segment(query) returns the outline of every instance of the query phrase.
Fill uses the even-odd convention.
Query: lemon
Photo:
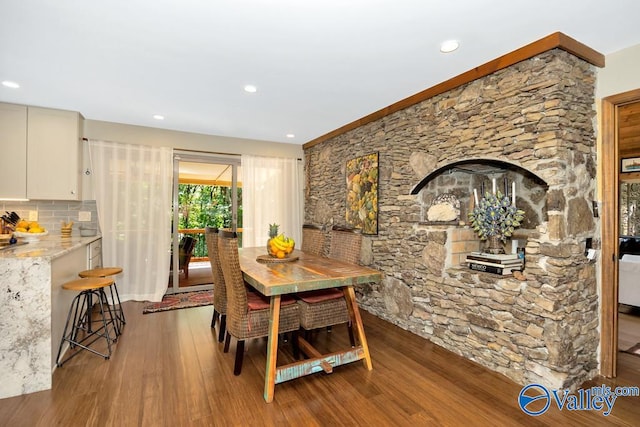
[[[29,221],[24,220],[20,220],[16,225],[16,231],[24,231],[22,230],[18,230],[19,228],[24,229],[25,232],[28,227],[29,229]]]
[[[43,233],[45,231],[42,227],[41,229],[38,225],[38,227],[30,227],[28,231],[30,233]]]
[[[20,232],[27,232],[27,228],[23,227],[17,227],[16,226],[15,231]]]
[[[30,229],[35,228],[40,228],[40,226],[38,222],[36,221],[30,221],[29,224],[28,228]]]

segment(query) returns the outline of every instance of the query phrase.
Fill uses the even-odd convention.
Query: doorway
[[[601,223],[602,231],[601,306],[601,374],[607,377],[617,377],[619,318],[618,313],[619,293],[619,271],[620,207],[619,203],[621,178],[620,167],[621,163],[620,130],[620,108],[633,103],[640,102],[640,89],[602,98],[602,219]]]
[[[212,277],[205,236],[205,227],[230,228],[240,229],[242,224],[242,195],[240,175],[240,157],[196,152],[184,152],[176,151],[174,155],[173,209],[172,224],[172,253],[179,256],[172,256],[167,293],[172,293],[212,289]]]

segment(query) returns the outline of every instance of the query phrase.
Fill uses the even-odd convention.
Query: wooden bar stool
[[[115,342],[117,337],[116,319],[111,311],[104,288],[113,286],[113,280],[108,278],[95,278],[77,279],[63,284],[62,289],[81,292],[73,300],[68,315],[55,364],[60,367],[67,361],[78,354],[83,350],[87,350],[106,359],[111,357],[111,344]],[[91,347],[92,344],[101,338],[105,339],[107,346],[107,353],[101,352]],[[70,350],[80,347],[81,350],[73,352],[63,360],[60,359],[65,341],[70,344]],[[93,307],[94,301],[97,301],[99,318],[94,319]],[[100,323],[97,328],[92,328],[92,323]],[[110,325],[113,329],[113,338],[109,330]]]
[[[126,322],[115,279],[110,287],[110,293],[112,304],[113,305],[116,319],[116,331],[119,336]],[[105,278],[119,274],[124,270],[120,267],[101,267],[82,271],[78,274],[82,278]]]

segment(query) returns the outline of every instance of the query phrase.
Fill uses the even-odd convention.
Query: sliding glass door
[[[233,228],[241,230],[242,224],[242,192],[240,180],[240,157],[196,152],[178,152],[174,156],[173,210],[172,233],[172,256],[168,293],[211,289],[212,279],[204,231],[207,226],[221,228]]]

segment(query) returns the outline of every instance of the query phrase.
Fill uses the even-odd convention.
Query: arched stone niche
[[[482,190],[491,193],[495,179],[497,189],[511,196],[514,182],[516,191],[516,205],[526,213],[521,229],[534,229],[547,220],[547,196],[549,187],[545,180],[531,171],[516,164],[494,159],[473,158],[448,163],[431,171],[412,189],[411,194],[419,196],[418,200],[421,206],[421,222],[428,223],[426,213],[434,199],[444,193],[454,194],[460,202],[460,212],[459,225],[463,225],[468,221],[467,216],[474,203],[473,201],[474,189],[477,191],[478,197],[482,197]]]

